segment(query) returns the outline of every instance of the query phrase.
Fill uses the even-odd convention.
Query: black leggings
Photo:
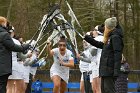
[[[7,75],[0,76],[0,93],[6,93],[6,88],[9,75],[10,74],[5,74]]]
[[[105,77],[101,77],[101,89],[102,93],[115,93],[115,81],[116,79],[115,78],[110,76],[111,77],[107,76]]]
[[[93,93],[92,90],[91,84],[90,81],[90,76],[87,72],[83,72],[83,76],[84,84],[85,93]]]
[[[31,93],[31,88],[33,80],[32,81],[33,75],[31,73],[29,77],[29,82],[27,86],[26,91],[25,93]]]

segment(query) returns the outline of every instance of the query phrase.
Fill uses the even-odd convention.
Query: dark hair
[[[9,24],[7,24],[7,29],[10,34],[10,30],[12,29],[12,26]]]
[[[17,34],[14,38],[18,40],[21,38],[22,38],[22,37],[18,35]]]
[[[67,41],[65,37],[66,36],[61,36],[59,42],[65,42],[66,44]]]
[[[104,28],[104,26],[106,25],[102,24],[98,26],[98,31],[101,31],[99,32],[104,33],[105,26]]]
[[[10,26],[10,22],[8,20],[7,23],[6,27],[8,28]]]

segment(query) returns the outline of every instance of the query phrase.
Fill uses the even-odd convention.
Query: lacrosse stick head
[[[28,40],[24,43],[26,44],[30,44],[30,48],[32,51],[33,47],[34,49],[37,43],[35,40]]]
[[[56,15],[60,14],[60,6],[57,4],[55,5],[49,9],[48,14],[44,15],[44,16],[41,22],[41,26],[39,28],[40,32],[44,32],[43,33],[47,31],[46,29],[47,29],[49,25],[55,17]]]
[[[36,42],[35,40],[30,41],[32,40],[28,40],[24,43],[29,43],[31,41],[30,45],[33,46],[37,43]]]
[[[52,5],[49,10],[48,13],[48,17],[47,15],[48,19],[54,12],[58,10],[59,13],[60,11],[60,5],[58,4],[54,4],[56,5]]]
[[[38,61],[30,66],[34,67],[44,67],[45,66],[47,62],[46,63],[46,58],[44,57],[38,60],[36,60]]]
[[[44,56],[43,58],[42,58],[37,62],[40,68],[41,67],[42,67],[46,65],[46,61]]]

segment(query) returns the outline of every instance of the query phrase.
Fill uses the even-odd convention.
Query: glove
[[[30,46],[29,44],[24,44],[22,45],[23,49],[23,54],[26,54]]]
[[[29,49],[30,45],[28,44],[23,44],[22,47],[23,45],[23,50],[25,50]]]
[[[25,50],[21,53],[26,54],[28,53],[28,50]]]

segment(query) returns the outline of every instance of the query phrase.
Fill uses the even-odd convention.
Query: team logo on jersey
[[[66,58],[61,59],[64,61],[62,62],[68,62],[68,59]],[[59,59],[58,55],[57,58],[58,59]]]
[[[64,62],[68,62],[68,59],[63,59]]]

